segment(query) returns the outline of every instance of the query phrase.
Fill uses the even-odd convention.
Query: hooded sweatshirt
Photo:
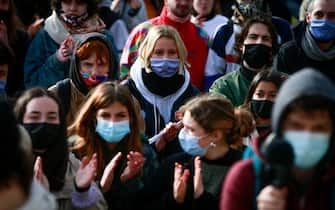
[[[67,123],[71,125],[78,110],[89,90],[82,79],[81,75],[79,71],[78,61],[74,53],[71,59],[70,64],[70,79],[65,79],[59,82],[55,85],[49,88],[50,90],[58,95],[64,107],[68,107],[68,110],[65,110]],[[74,52],[76,52],[78,48],[88,41],[94,40],[98,40],[105,44],[109,50],[112,56],[110,56],[110,64],[111,68],[109,72],[109,76],[110,80],[117,80],[118,68],[117,59],[113,56],[111,43],[106,36],[100,33],[93,32],[84,35],[77,41],[75,45]],[[63,88],[67,89],[69,86],[71,90],[61,90],[58,88]],[[69,83],[69,85],[59,85],[62,83]],[[59,94],[63,92],[65,94]]]
[[[335,102],[335,87],[332,81],[324,75],[318,71],[311,68],[305,68],[292,76],[284,83],[279,92],[276,99],[276,103],[274,105],[272,116],[272,128],[275,133],[280,134],[282,130],[280,126],[284,118],[283,114],[288,106],[295,100],[304,96],[320,95],[330,100]]]
[[[165,127],[166,124],[171,121],[175,121],[175,113],[182,104],[189,98],[197,94],[196,88],[191,85],[189,72],[185,68],[184,75],[184,82],[181,86],[176,92],[164,97],[158,95],[153,93],[146,87],[141,74],[143,69],[141,62],[138,58],[131,69],[131,77],[126,84],[132,93],[136,98],[139,101],[146,124],[146,134],[150,137],[156,134]]]
[[[318,71],[310,69],[304,69],[290,77],[282,86],[276,99],[272,117],[272,124],[273,132],[278,135],[282,134],[280,125],[285,117],[284,115],[288,106],[297,99],[306,96],[319,95],[324,97],[335,103],[335,87],[330,80]],[[258,193],[254,191],[256,183],[262,183],[263,188],[267,183],[260,174],[263,173],[255,168],[253,159],[249,158],[238,162],[232,167],[227,176],[223,186],[220,205],[222,209],[228,210],[233,209],[237,209],[241,210],[248,209],[252,209],[256,203],[256,197]],[[326,168],[326,162],[322,162],[323,169],[318,171],[308,187],[303,190],[304,195],[299,195],[299,189],[293,179],[289,182],[289,193],[287,197],[287,209],[303,210],[322,209],[331,209],[332,198],[335,194],[335,189],[334,185],[335,175],[334,161],[328,159],[328,164]],[[263,139],[260,138],[255,140],[254,151],[261,161],[261,169],[264,165],[261,150]]]

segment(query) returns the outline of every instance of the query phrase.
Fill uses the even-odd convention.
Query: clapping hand
[[[94,181],[95,180],[97,168],[97,157],[96,153],[94,153],[90,161],[86,155],[83,159],[82,158],[81,164],[76,174],[75,181],[76,184],[78,188],[83,189],[85,189],[89,187],[93,180]]]
[[[174,179],[173,190],[174,199],[175,199],[177,203],[183,203],[185,199],[187,190],[187,181],[190,174],[190,173],[189,169],[183,169],[183,166],[178,163],[175,163]],[[193,176],[194,182],[194,199],[196,199],[200,197],[203,193],[204,192],[204,188],[202,180],[201,165],[201,161],[199,156],[197,156],[194,160],[194,178]]]
[[[185,199],[187,190],[187,181],[190,174],[190,173],[189,169],[184,169],[182,165],[178,163],[175,163],[174,175],[173,190],[173,196],[177,203],[183,203]]]
[[[140,173],[142,170],[144,163],[145,160],[142,154],[138,152],[130,151],[128,155],[127,156],[127,166],[122,173],[120,178],[122,182],[128,181],[129,180]]]
[[[42,159],[40,156],[38,156],[35,162],[34,167],[34,179],[42,185],[45,189],[49,190],[49,183],[47,178],[45,174],[44,175]]]
[[[120,160],[122,155],[120,151],[119,153],[116,154],[106,167],[103,173],[103,175],[100,181],[100,184],[102,192],[104,193],[108,191],[109,191],[113,181],[114,175],[115,170],[119,161]]]

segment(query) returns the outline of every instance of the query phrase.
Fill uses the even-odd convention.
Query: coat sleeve
[[[138,47],[145,37],[152,23],[146,22],[139,25],[135,28],[133,30],[129,36],[124,47],[121,57],[120,64],[120,78],[121,80],[127,78],[130,72],[130,69],[132,65],[135,61],[137,57],[138,53]]]
[[[67,76],[69,67],[69,62],[60,62],[56,56],[56,52],[59,46],[49,38],[47,38],[47,32],[41,30],[32,41],[27,53],[24,66],[24,83],[26,88],[30,88],[34,86],[39,86],[48,87],[54,84],[58,81],[65,78]]]
[[[66,182],[62,194],[58,194],[57,198],[59,209],[63,209],[65,210],[69,209],[74,210],[102,210],[109,209],[103,195],[95,182],[92,183],[89,189],[85,192],[77,192],[74,185],[74,180],[76,172],[79,168],[81,162],[70,152],[69,161],[69,166],[67,172],[66,178]],[[61,198],[67,198],[69,199],[60,199]],[[69,196],[66,195],[69,193]]]
[[[253,209],[254,193],[254,173],[251,159],[245,159],[247,160],[242,160],[236,163],[232,167],[225,178],[221,193],[220,204],[220,210],[248,210]]]

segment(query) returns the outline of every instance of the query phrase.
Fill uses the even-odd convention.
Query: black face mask
[[[261,44],[246,44],[245,46],[245,50],[242,56],[244,61],[252,68],[258,69],[263,67],[263,66],[271,64],[270,63],[271,51],[271,47]]]
[[[273,105],[274,103],[272,101],[266,100],[251,100],[250,104],[252,113],[263,119],[267,119],[271,118],[271,114]]]
[[[59,124],[41,123],[25,123],[27,124],[23,124],[23,125],[27,130],[30,135],[32,142],[33,149],[40,150],[46,150],[50,148],[54,143],[58,141],[58,139],[60,131],[60,126]]]
[[[4,23],[8,26],[10,18],[10,14],[11,15],[9,11],[1,10],[0,11],[0,20],[3,21],[4,21]]]
[[[184,83],[184,76],[177,73],[171,77],[166,78],[160,77],[155,73],[153,72],[147,73],[143,68],[142,73],[142,78],[145,85],[149,91],[157,95],[164,97],[172,94],[178,91],[178,90]]]

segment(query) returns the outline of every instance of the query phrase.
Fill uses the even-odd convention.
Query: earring
[[[218,146],[213,142],[211,142],[209,146],[214,148],[214,147]]]

